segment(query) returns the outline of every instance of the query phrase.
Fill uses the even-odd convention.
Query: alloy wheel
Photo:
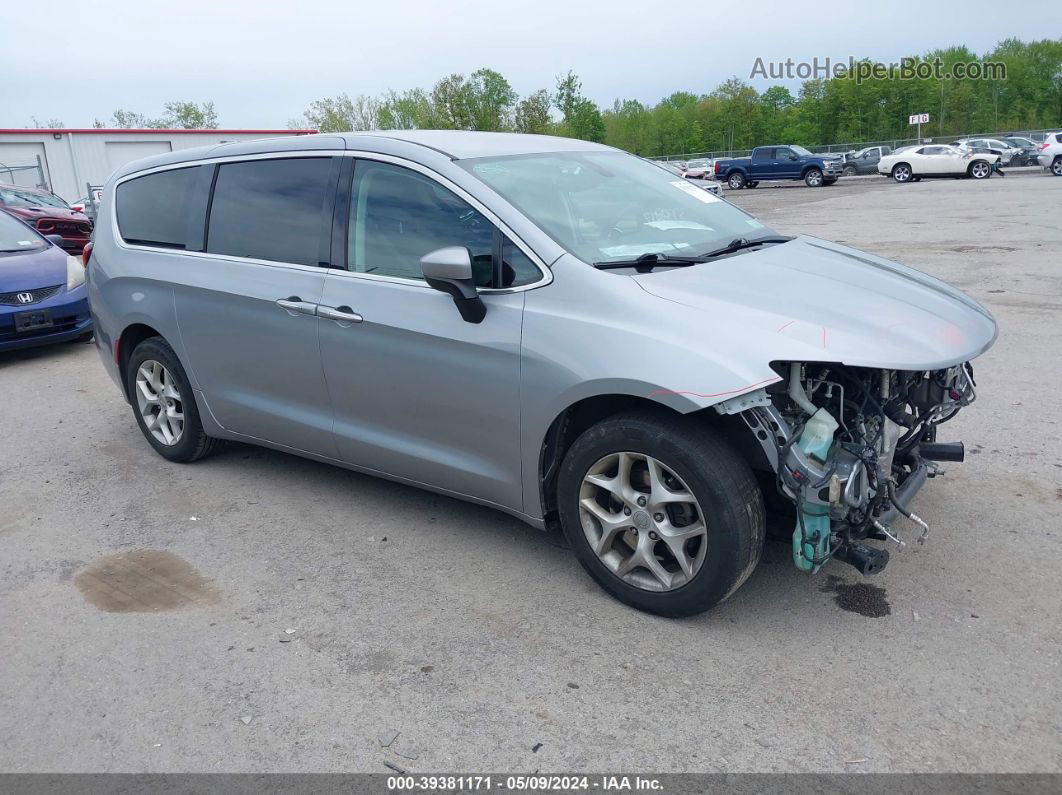
[[[175,379],[172,374],[158,360],[144,360],[137,371],[135,385],[138,410],[146,428],[156,440],[165,445],[170,446],[176,445],[182,437],[184,430],[184,420],[183,401]]]
[[[893,172],[894,179],[898,182],[907,182],[911,177],[911,172],[909,167],[901,165],[896,167]]]
[[[823,178],[821,172],[814,170],[809,172],[806,178],[807,184],[811,187],[816,187],[821,185]]]
[[[982,179],[990,175],[990,167],[987,163],[980,161],[972,165],[971,172],[975,179]]]
[[[1052,173],[1056,176],[1062,176],[1062,157],[1057,157],[1053,162],[1051,167]]]
[[[581,526],[591,549],[612,573],[630,585],[648,591],[671,591],[689,583],[703,566],[707,550],[707,529],[702,511],[692,492],[676,473],[651,456],[634,452],[616,452],[600,458],[584,475],[579,494],[579,513]]]

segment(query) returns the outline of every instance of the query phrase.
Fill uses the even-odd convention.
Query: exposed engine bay
[[[927,524],[907,507],[927,479],[941,472],[936,461],[963,461],[963,443],[937,443],[935,430],[976,398],[972,367],[969,362],[936,371],[907,371],[864,368],[828,363],[775,363],[771,365],[782,378],[768,387],[725,401],[714,408],[721,414],[736,415],[753,432],[774,475],[778,494],[793,505],[796,517],[792,533],[793,560],[797,568],[812,574],[831,558],[845,561],[866,574],[879,573],[889,560],[888,550],[864,543],[868,538],[895,543],[898,549],[906,544],[895,524],[904,518],[916,527],[920,544],[930,533]]]

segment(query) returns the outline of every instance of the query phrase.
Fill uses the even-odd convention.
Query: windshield
[[[550,153],[457,161],[465,169],[510,201],[563,247],[587,263],[626,259],[652,253],[695,256],[709,252],[738,238],[753,238],[773,233],[753,217],[707,191],[638,158],[620,151]]]
[[[810,151],[803,147],[798,145],[791,145],[790,148],[799,155],[805,157],[814,155]]]
[[[0,251],[5,252],[37,250],[45,247],[49,244],[25,223],[0,210]]]
[[[59,197],[52,195],[14,188],[0,188],[0,197],[5,205],[20,207],[49,207],[63,209],[70,209],[68,205]]]

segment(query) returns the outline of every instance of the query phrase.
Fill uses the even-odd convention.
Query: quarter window
[[[331,158],[291,158],[258,160],[220,164],[210,209],[206,251],[210,253],[306,265],[319,265],[328,255],[322,248],[322,240],[326,240],[331,226],[331,218],[327,211],[334,193]]]
[[[121,237],[128,243],[178,249],[185,249],[187,244],[190,204],[200,166],[158,172],[123,182],[116,188],[116,214]]]
[[[496,229],[490,221],[469,204],[436,182],[410,169],[385,163],[359,160],[354,175],[348,231],[348,269],[354,272],[420,280],[423,276],[419,261],[424,255],[442,247],[459,246],[469,249],[475,283],[479,287],[517,286],[538,280],[540,273],[527,256],[508,239],[503,239],[500,285],[494,283],[494,246]]]

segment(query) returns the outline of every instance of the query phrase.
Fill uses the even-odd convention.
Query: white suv
[[[1055,176],[1062,176],[1062,132],[1054,132],[1047,135],[1044,141],[1040,146],[1037,158],[1038,162],[1042,167],[1049,168]]]

